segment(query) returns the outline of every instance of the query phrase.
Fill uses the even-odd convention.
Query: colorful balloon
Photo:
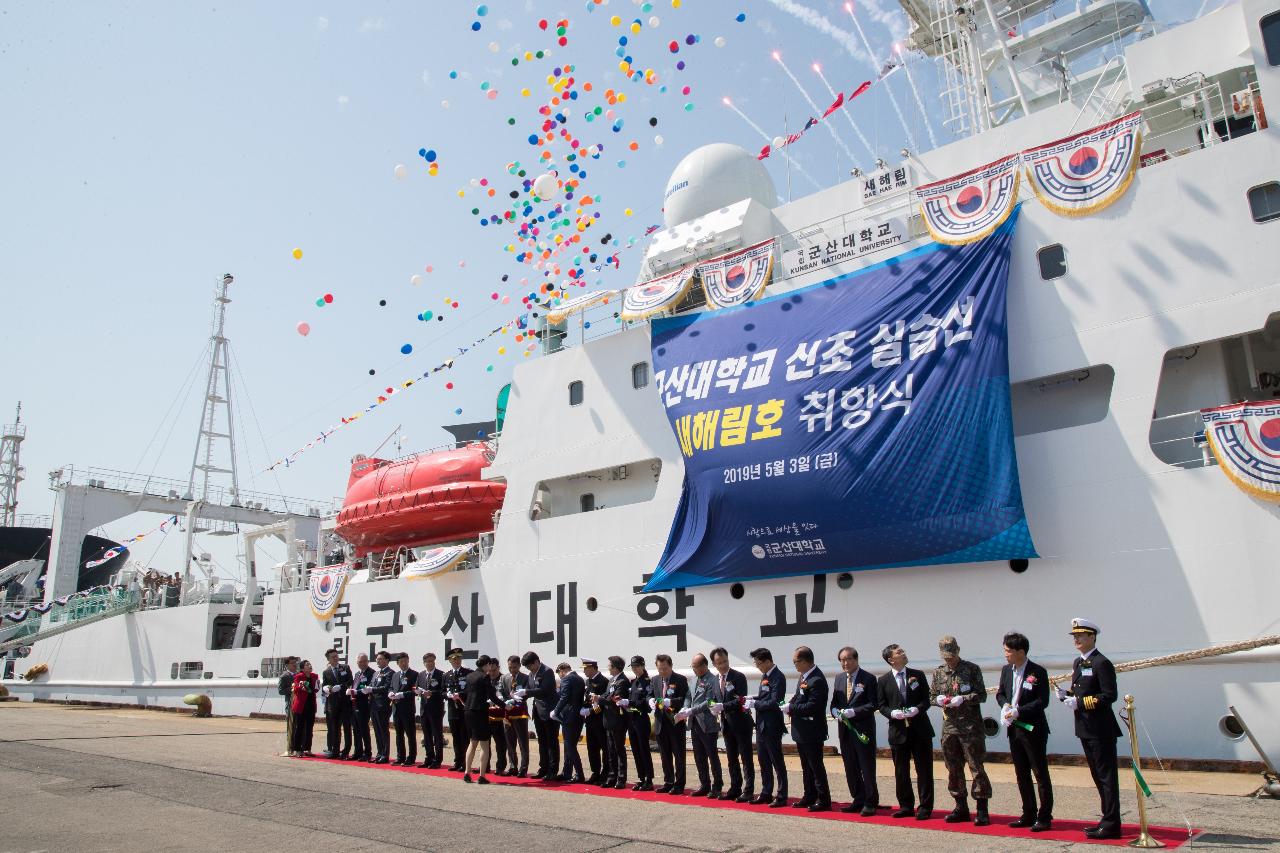
[[[403,180],[407,178],[408,174],[408,170],[406,166],[402,164],[397,164],[394,168],[393,172],[394,176],[397,180]]]
[[[293,258],[296,260],[300,260],[303,256],[303,251],[299,248],[294,248],[291,253]]]
[[[297,323],[296,330],[298,334],[304,337],[310,334],[311,328],[309,324],[306,321]]]

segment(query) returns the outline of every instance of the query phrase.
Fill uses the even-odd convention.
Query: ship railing
[[[15,526],[19,527],[38,528],[52,528],[52,515],[40,514],[17,514],[15,521]]]
[[[1208,467],[1217,464],[1205,438],[1200,409],[1185,412],[1153,417],[1149,435],[1149,443],[1156,456],[1167,464],[1184,469]]]
[[[477,444],[484,444],[495,456],[497,452],[501,431],[495,432],[469,439],[441,444],[424,449],[420,449],[391,458],[378,459],[375,465],[374,470],[421,456],[434,453],[462,449]]]
[[[50,487],[56,489],[65,486],[82,486],[118,492],[179,500],[191,500],[193,496],[188,491],[188,483],[166,478],[93,467],[83,468],[67,466],[50,473]],[[267,493],[210,486],[208,502],[215,505],[255,509],[276,513],[302,516],[321,517],[328,502]]]

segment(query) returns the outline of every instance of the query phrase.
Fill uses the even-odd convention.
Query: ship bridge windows
[[[1260,26],[1264,47],[1268,63],[1272,66],[1280,65],[1280,12],[1273,12],[1260,19]]]
[[[584,399],[584,386],[582,380],[575,380],[568,384],[569,405],[574,406],[581,405]]]
[[[655,496],[662,467],[661,459],[653,458],[626,464],[582,472],[537,483],[531,500],[529,516],[533,522],[582,513],[601,511],[649,501]]]
[[[1015,436],[1026,436],[1099,422],[1106,417],[1115,374],[1112,366],[1103,364],[1020,382],[1011,386],[1012,413]]]
[[[1164,356],[1149,435],[1149,443],[1156,458],[1176,468],[1198,468],[1216,464],[1204,438],[1201,409],[1244,401],[1269,401],[1280,398],[1280,312],[1271,315],[1261,329],[1222,339],[1201,342],[1169,350]]]
[[[1271,221],[1280,218],[1280,184],[1274,181],[1251,188],[1247,194],[1251,215],[1255,222],[1260,223]]]
[[[1067,266],[1064,247],[1060,244],[1052,244],[1038,250],[1037,255],[1041,278],[1048,281],[1063,277],[1067,271]]]

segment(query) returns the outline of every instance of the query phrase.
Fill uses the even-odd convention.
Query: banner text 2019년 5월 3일
[[[645,591],[839,571],[1036,557],[1022,503],[1012,432],[1007,345],[1006,292],[1016,212],[988,238],[961,246],[928,245],[893,259],[816,285],[737,308],[652,321],[652,353],[656,384],[686,463],[684,488],[667,547]]]

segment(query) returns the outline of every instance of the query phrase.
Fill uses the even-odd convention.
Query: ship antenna
[[[4,427],[0,439],[0,527],[11,527],[16,525],[17,487],[25,476],[25,470],[20,463],[20,448],[25,436],[26,426],[21,423],[21,402],[18,402],[14,423]]]

